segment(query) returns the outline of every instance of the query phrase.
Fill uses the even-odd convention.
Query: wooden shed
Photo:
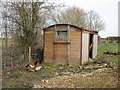
[[[44,62],[48,62],[62,64],[83,64],[89,62],[89,58],[93,58],[92,59],[96,57],[97,53],[98,34],[99,33],[95,30],[79,27],[74,25],[66,24],[55,24],[43,29],[44,33]]]

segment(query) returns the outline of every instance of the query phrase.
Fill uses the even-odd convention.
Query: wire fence
[[[26,56],[25,56],[23,47],[17,46],[12,46],[10,47],[2,47],[2,66],[3,70],[5,68],[14,67],[12,66],[17,66],[28,63],[29,61],[28,57]],[[32,56],[31,61],[38,59],[36,58],[43,59],[43,49],[42,48],[38,48],[36,49],[31,53],[31,58]]]

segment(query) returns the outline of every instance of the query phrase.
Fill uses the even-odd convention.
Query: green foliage
[[[118,52],[118,45],[120,44],[116,43],[99,43],[98,46],[98,54],[103,54],[105,52],[109,52],[107,51],[112,52]]]
[[[118,64],[118,59],[119,61],[118,56],[110,55],[106,55],[108,56],[104,56],[104,60],[107,60],[105,61],[110,62]]]
[[[110,52],[117,53],[118,51],[118,46],[120,43],[101,43],[99,44],[98,45],[98,55],[101,55],[101,58],[100,59],[107,62],[110,62],[118,64],[118,59],[119,55],[107,55],[102,53],[106,52]]]

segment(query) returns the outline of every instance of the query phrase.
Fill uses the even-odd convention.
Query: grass
[[[44,79],[48,79],[56,77],[57,75],[55,74],[56,72],[60,74],[57,76],[63,76],[62,72],[76,72],[74,73],[78,72],[78,73],[82,71],[78,68],[73,66],[61,65],[50,63],[45,63],[40,71],[34,72],[25,71],[24,69],[19,67],[11,69],[12,70],[4,70],[3,75],[2,73],[3,79],[3,88],[32,88],[35,83],[39,83]],[[112,73],[116,73],[113,71],[108,71],[100,73],[99,73],[92,75],[94,76],[89,76],[85,78],[81,77],[79,79],[79,77],[75,80],[71,79],[73,80],[70,81],[72,85],[76,86],[74,87],[92,88],[106,88],[115,87],[116,85],[117,75]],[[103,53],[108,51],[111,52],[118,52],[118,44],[116,43],[103,43],[98,45],[98,55],[102,56],[98,59],[107,62],[118,63],[118,55],[104,55]],[[92,71],[88,69],[89,70],[85,69],[87,70],[82,70],[87,73],[91,73]],[[58,87],[62,85],[60,83]]]
[[[118,51],[118,46],[120,43],[119,44],[117,43],[101,43],[99,44],[98,45],[98,55],[100,55],[103,60],[107,62],[110,62],[118,64],[118,59],[119,55],[105,55],[104,52],[110,52],[117,53]]]
[[[90,73],[95,70],[84,69],[81,71],[81,69],[74,67],[65,65],[61,65],[50,63],[46,63],[42,66],[44,67],[39,71],[35,72],[31,72],[27,71],[22,68],[20,68],[20,67],[9,70],[4,71],[3,75],[2,73],[3,79],[3,88],[32,88],[36,83],[38,84],[40,83],[41,85],[41,81],[44,79],[45,80],[49,80],[55,77],[60,76],[64,76],[66,75],[62,74],[64,72],[79,73],[81,72],[82,73]],[[73,82],[69,85],[73,84],[72,85],[74,84],[75,85],[73,86],[86,88],[91,87],[113,87],[114,84],[114,87],[117,81],[116,82],[112,82],[113,79],[114,81],[117,77],[116,75],[110,76],[109,74],[113,73],[114,72],[113,70],[108,73],[105,74],[105,76],[103,71],[103,75],[102,73],[97,73],[96,76],[91,76],[84,78],[79,78],[75,80],[70,80]],[[107,76],[108,80],[111,76],[112,78],[112,79],[110,83],[111,84],[106,84],[107,79],[105,79]],[[57,73],[56,72],[60,74],[58,75],[54,74]],[[62,85],[60,84],[59,84],[58,87]],[[62,68],[62,69],[59,68],[63,67]],[[101,77],[100,74],[102,74]],[[80,72],[78,72],[79,70]],[[60,81],[61,83],[61,80]]]
[[[60,73],[61,72],[65,72],[67,68],[65,68],[66,66],[59,65],[57,64],[49,63],[45,63],[40,71],[34,72],[32,72],[24,70],[24,68],[22,68],[18,67],[10,70],[6,70],[5,72],[5,69],[2,75],[3,77],[3,88],[28,88],[33,87],[34,83],[39,82],[44,79],[46,79],[51,78],[56,76],[55,73],[56,72]],[[64,67],[64,69],[60,70],[59,69],[60,67]]]
[[[120,44],[116,43],[99,43],[98,46],[98,54],[103,54],[105,52],[109,52],[107,51],[112,52],[118,52],[118,45]]]
[[[104,58],[104,60],[107,60],[105,61],[110,62],[118,64],[119,57],[118,59],[119,56],[109,55],[103,56]]]

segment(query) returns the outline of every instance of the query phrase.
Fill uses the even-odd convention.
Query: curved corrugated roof
[[[75,25],[67,24],[56,24],[49,26],[45,28],[42,29],[45,30],[49,28],[54,26],[67,25],[77,28],[81,30],[84,30],[92,32],[98,32],[98,31],[88,28],[79,27]]]

